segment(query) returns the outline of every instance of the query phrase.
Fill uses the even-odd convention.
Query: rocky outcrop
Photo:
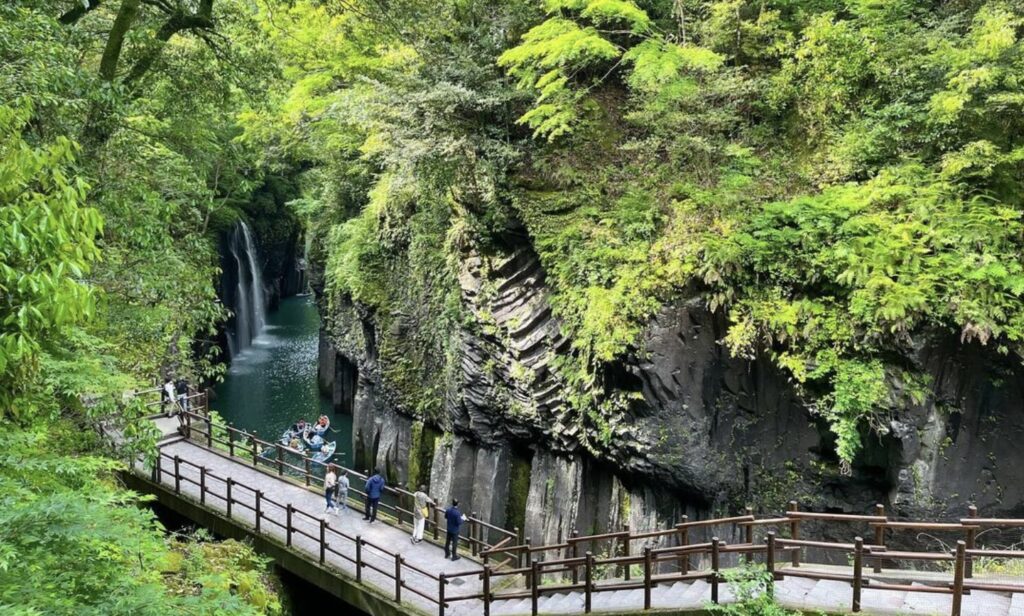
[[[979,346],[962,346],[955,340],[924,344],[914,362],[933,379],[923,402],[893,415],[888,436],[865,435],[865,450],[849,477],[840,474],[830,433],[784,376],[766,358],[734,359],[719,342],[727,330],[722,315],[711,313],[696,294],[669,303],[652,319],[633,355],[607,368],[602,376],[606,391],[630,401],[616,420],[611,444],[599,448],[582,438],[587,419],[567,403],[559,359],[573,351],[560,322],[552,313],[543,268],[528,247],[500,253],[471,255],[463,261],[459,279],[464,309],[473,319],[457,332],[458,369],[445,394],[445,413],[433,426],[445,435],[425,445],[417,438],[413,411],[404,407],[379,374],[375,341],[381,337],[375,317],[350,304],[334,307],[322,350],[322,381],[337,393],[340,361],[355,381],[354,412],[357,452],[393,473],[393,481],[429,480],[432,493],[445,500],[455,498],[500,524],[520,526],[534,541],[554,542],[572,532],[604,532],[628,524],[634,528],[662,528],[685,515],[695,518],[730,513],[752,503],[759,511],[779,511],[790,498],[819,510],[867,512],[879,502],[900,516],[960,516],[968,502],[976,502],[984,515],[1019,515],[1024,506],[1024,486],[1014,480],[1012,471],[1024,458],[1016,443],[1024,428],[1024,375],[1018,365]]]

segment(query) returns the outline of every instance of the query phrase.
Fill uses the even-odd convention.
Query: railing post
[[[877,526],[875,529],[875,546],[885,546],[885,527],[881,526]],[[883,504],[875,504],[875,515],[885,517],[885,508]],[[879,574],[882,570],[882,559],[880,557],[874,561],[873,571]]]
[[[491,570],[490,565],[485,564],[483,568],[482,581],[482,590],[484,605],[484,616],[490,616],[491,592],[490,593]]]
[[[175,486],[175,494],[180,494],[180,457],[176,455],[174,457],[174,464]]]
[[[206,476],[207,470],[205,466],[201,466],[200,469],[200,504],[205,506],[206,498]]]
[[[854,560],[853,564],[854,570],[853,575],[852,612],[860,612],[861,608],[862,577],[863,563],[863,538],[859,536],[855,538],[854,549]]]
[[[402,568],[402,558],[400,554],[396,553],[394,558],[395,568],[395,601],[400,604],[401,602],[402,576],[401,578]]]
[[[528,536],[524,541],[525,549],[520,552],[519,563],[519,568],[526,568],[531,555],[530,548],[531,541]],[[530,586],[530,578],[526,578],[526,585],[528,589]]]
[[[158,451],[156,460],[155,469],[155,482],[158,484],[162,484],[162,475],[163,471],[162,466],[162,460],[164,456],[163,452]]]
[[[965,560],[966,543],[961,540],[957,542],[955,562],[951,616],[960,616],[964,587]]]
[[[328,524],[326,520],[320,519],[319,552],[319,561],[321,565],[325,564],[327,543],[326,542],[326,529]]]
[[[791,518],[790,525],[790,538],[794,540],[799,540],[799,520],[796,518]],[[799,548],[791,551],[791,565],[795,568],[800,566],[800,553]],[[794,500],[788,503],[787,512],[798,512],[798,502]]]
[[[206,424],[207,440],[207,446],[212,449],[213,445],[212,422],[208,414],[204,418]]]
[[[275,446],[276,456],[276,460],[278,471],[279,476],[283,475],[283,451],[284,447],[279,444]]]
[[[233,503],[232,488],[234,481],[231,477],[228,477],[226,481],[226,514],[229,521],[232,517],[232,507]]]
[[[754,526],[748,523],[745,527],[745,542],[752,547],[754,540]],[[745,562],[749,564],[753,562],[754,557],[753,552],[748,552],[745,556]],[[753,508],[750,506],[746,506],[745,511],[746,515],[753,516]]]
[[[258,453],[257,448],[256,439],[254,435],[250,435],[249,437],[251,448],[252,459],[252,463],[254,467],[258,466]]]
[[[186,426],[186,433],[185,435],[187,440],[192,440],[191,414],[181,409],[180,412],[184,414]]]
[[[234,435],[235,433],[233,423],[229,423],[227,429],[228,438],[229,454],[230,458],[235,456],[234,445]]]
[[[257,534],[260,533],[261,528],[262,508],[262,491],[257,490],[255,493],[255,530]]]
[[[650,546],[644,546],[644,610],[649,610],[651,606],[652,576],[652,555]]]
[[[585,613],[591,613],[592,607],[593,568],[594,568],[593,560],[594,560],[592,552],[587,551],[585,555]]]
[[[311,460],[308,455],[304,454],[305,485],[308,487],[311,485]]]
[[[362,553],[362,542],[361,535],[357,535],[356,538],[356,583],[361,582],[362,578],[362,561],[361,557]]]
[[[286,547],[291,547],[292,543],[292,533],[293,511],[293,507],[291,503],[286,504]]]
[[[712,603],[717,604],[719,601],[719,566],[720,562],[719,547],[719,537],[712,537],[711,542],[711,597]]]
[[[471,554],[475,557],[478,553],[478,544],[476,540],[477,527],[478,525],[476,512],[472,512],[470,518],[469,539]]]
[[[689,541],[689,531],[688,527],[684,526],[688,521],[688,516],[684,514],[681,518],[682,521],[677,525],[678,533],[678,540],[680,547],[684,547],[688,545]],[[678,564],[681,574],[688,574],[689,570],[689,554],[682,554],[679,559]]]
[[[579,537],[579,532],[577,529],[573,529],[571,533],[572,541],[570,541],[571,547],[570,555],[572,559],[577,559],[579,556],[579,542],[574,540]],[[577,584],[579,580],[579,566],[577,562],[574,562],[571,567],[571,576],[572,584]]]
[[[774,583],[776,580],[775,565],[776,535],[775,531],[768,531],[767,536],[766,569],[768,576],[768,581],[767,592],[769,597],[774,597]]]
[[[972,528],[968,528],[966,531],[966,550],[974,550],[976,546],[976,529]],[[964,576],[969,579],[973,577],[973,557],[967,554],[965,564],[965,569]],[[978,512],[976,505],[970,505],[968,508],[968,518],[977,518]]]
[[[538,578],[539,574],[539,562],[535,557],[531,564],[530,574],[531,602],[531,615],[536,616],[538,613],[539,591],[539,582]]]
[[[445,598],[445,587],[447,582],[445,573],[440,573],[438,583],[438,600],[439,616],[444,616],[446,607]]]
[[[434,525],[433,530],[433,538],[436,542],[439,538],[439,529],[440,525],[439,520],[439,509],[436,505],[432,507],[433,513],[433,521]]]
[[[623,530],[626,534],[622,542],[621,549],[620,547],[621,556],[627,558],[630,556],[630,540],[629,536],[630,528],[628,524],[623,524]],[[628,563],[624,563],[624,579],[628,582],[631,578],[631,567]]]

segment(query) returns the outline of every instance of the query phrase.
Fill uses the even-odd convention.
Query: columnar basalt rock
[[[899,514],[959,517],[968,501],[976,501],[986,514],[1014,514],[1024,507],[1024,490],[1004,472],[1024,457],[1014,443],[1024,431],[1024,373],[1015,363],[976,346],[964,347],[957,342],[922,344],[919,356],[907,359],[933,378],[922,403],[892,416],[887,435],[865,434],[865,449],[849,476],[841,475],[827,426],[814,414],[811,393],[801,393],[767,358],[735,359],[720,342],[727,329],[723,314],[710,312],[695,291],[666,304],[651,320],[632,354],[603,368],[604,394],[623,393],[630,402],[617,420],[613,442],[596,451],[584,443],[585,416],[568,404],[558,359],[572,352],[570,340],[551,308],[543,270],[534,252],[524,247],[499,254],[471,254],[463,260],[459,283],[468,322],[448,335],[456,337],[457,368],[444,393],[444,414],[425,420],[446,435],[437,439],[428,470],[432,494],[444,500],[455,498],[500,524],[525,518],[523,533],[536,541],[553,542],[573,531],[604,532],[627,523],[636,528],[663,528],[685,515],[735,512],[748,503],[764,511],[780,511],[791,498],[816,509],[867,512],[878,502]],[[397,395],[379,370],[376,341],[394,333],[380,331],[377,317],[342,301],[328,317],[320,368],[335,391],[338,361],[352,365],[358,377],[354,400],[357,449],[407,482],[411,421],[417,412]],[[509,469],[513,453],[531,464],[528,486],[520,487]]]

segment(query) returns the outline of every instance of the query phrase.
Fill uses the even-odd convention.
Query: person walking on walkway
[[[347,512],[348,508],[347,504],[348,490],[350,486],[350,482],[346,469],[341,469],[340,474],[335,485],[335,489],[334,498],[336,506],[336,511],[339,515],[343,511]]]
[[[175,413],[175,388],[173,379],[168,375],[163,385],[161,392],[162,407],[167,417],[172,417]]]
[[[326,505],[325,513],[329,513],[336,507],[332,499],[336,489],[338,480],[336,471],[337,467],[333,464],[330,464],[324,479],[324,485]]]
[[[414,505],[413,510],[414,523],[411,540],[413,544],[422,542],[426,519],[429,513],[428,504],[431,506],[436,506],[436,502],[426,494],[424,485],[420,485],[417,492],[414,493]]]
[[[188,412],[188,385],[184,378],[179,378],[176,384],[177,399],[179,408],[179,412]]]
[[[467,520],[466,516],[462,514],[458,507],[458,499],[453,499],[451,506],[445,510],[446,526],[445,558],[454,561],[461,559],[457,554],[460,528],[463,522]]]
[[[381,497],[385,486],[385,481],[381,475],[379,469],[375,468],[372,476],[367,479],[365,486],[366,495],[364,519],[372,524],[376,519],[379,503]]]

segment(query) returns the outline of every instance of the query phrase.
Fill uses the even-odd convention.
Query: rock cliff
[[[530,248],[521,247],[494,254],[471,254],[462,261],[459,277],[462,304],[471,319],[449,335],[456,337],[458,371],[447,382],[443,415],[425,421],[398,396],[378,365],[377,341],[391,333],[380,330],[379,317],[348,302],[326,314],[320,357],[320,385],[332,394],[337,411],[353,414],[357,464],[385,467],[392,481],[410,485],[429,483],[431,492],[441,499],[456,497],[496,523],[520,527],[534,541],[555,541],[573,531],[602,532],[627,524],[641,530],[676,523],[681,515],[695,517],[734,512],[749,504],[763,512],[780,511],[791,498],[817,510],[865,512],[881,502],[895,515],[959,517],[971,501],[986,515],[1019,515],[1024,505],[1024,488],[1012,474],[1024,455],[1016,444],[1024,428],[1024,378],[1019,367],[984,348],[934,337],[910,360],[931,377],[930,390],[921,403],[891,416],[879,435],[865,434],[865,450],[848,476],[841,474],[829,431],[783,375],[767,359],[737,360],[719,342],[725,331],[724,318],[709,311],[696,294],[669,302],[649,323],[638,346],[627,359],[605,367],[602,383],[606,394],[619,393],[628,404],[612,425],[611,437],[599,442],[586,434],[588,419],[566,401],[567,381],[560,360],[572,350],[563,328],[552,312],[543,268]]]

